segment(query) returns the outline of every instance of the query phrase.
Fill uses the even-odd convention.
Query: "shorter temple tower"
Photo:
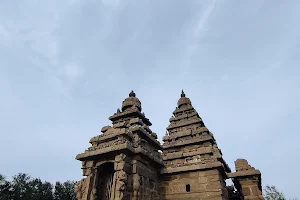
[[[156,133],[152,132],[149,127],[152,125],[148,118],[142,112],[141,102],[132,91],[122,104],[122,110],[118,109],[116,113],[109,118],[112,122],[112,126],[105,126],[101,129],[102,134],[92,138],[90,142],[92,146],[82,153],[75,157],[82,162],[83,175],[87,177],[76,183],[75,188],[77,200],[121,200],[125,199],[129,200],[147,199],[152,200],[159,199],[158,188],[158,177],[159,171],[163,165],[159,151],[162,147],[158,141]]]
[[[122,104],[121,111],[119,108],[110,118],[112,125],[103,127],[100,134],[90,139],[91,147],[76,156],[77,160],[81,161],[84,178],[75,184],[75,192],[78,200],[203,200],[207,199],[214,200],[263,200],[261,184],[261,175],[260,171],[250,166],[245,159],[238,159],[235,163],[236,172],[232,172],[224,160],[213,135],[205,125],[203,121],[183,91],[171,118],[166,134],[163,138],[162,147],[157,139],[157,134],[151,131],[150,127],[152,124],[142,111],[141,102],[132,91]],[[230,186],[226,186],[226,179],[231,179],[234,184]]]

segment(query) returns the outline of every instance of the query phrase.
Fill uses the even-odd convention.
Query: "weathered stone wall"
[[[258,186],[258,178],[254,177],[247,177],[249,178],[240,179],[239,182],[241,186],[242,193],[244,197],[245,200],[248,199],[258,200],[262,200],[263,198],[262,193]]]
[[[139,156],[137,156],[133,161],[133,169],[132,173],[133,181],[133,200],[160,200],[158,188],[159,184],[158,176],[159,168],[158,168],[154,166],[148,161],[143,159]]]
[[[138,180],[138,182],[134,183],[133,191],[134,189],[133,196],[132,200],[159,200],[160,198],[158,189],[158,184],[157,180],[152,180],[144,176],[140,176],[136,174],[133,177],[134,180]]]
[[[94,191],[93,191],[96,175],[95,168],[94,170],[95,162],[93,161],[83,161],[82,164],[83,176],[85,176],[86,177],[80,180],[81,181],[76,182],[75,187],[76,198],[79,200],[87,200],[91,199],[92,194],[93,196]]]
[[[238,191],[239,191],[240,195],[244,197],[245,200],[247,199],[256,200],[263,200],[261,182],[261,175],[260,171],[249,165],[247,160],[243,159],[236,159],[235,164],[236,172],[230,173],[228,175],[230,179],[231,177],[234,181]]]
[[[188,200],[210,199],[214,199],[219,200],[223,198],[224,194],[223,187],[224,189],[224,182],[219,173],[217,169],[212,169],[214,170],[202,171],[188,172],[177,174],[166,174],[161,177],[161,186],[160,191],[162,195],[162,200],[177,200],[175,199],[185,200],[190,199]]]

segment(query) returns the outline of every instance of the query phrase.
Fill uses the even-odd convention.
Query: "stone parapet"
[[[167,168],[163,168],[160,173],[163,174],[176,173],[181,172],[192,171],[199,170],[210,169],[214,168],[223,167],[223,164],[220,162],[212,162],[214,163],[200,164],[196,164],[185,166],[176,167],[170,168],[172,167]]]
[[[197,118],[188,120],[180,121],[179,121],[175,123],[176,122],[171,123],[167,128],[167,130],[169,130],[180,127],[187,126],[193,124],[201,123],[202,122],[201,118]]]
[[[164,148],[160,145],[159,141],[158,141],[145,130],[143,129],[145,128],[139,127],[131,127],[127,130],[133,133],[138,132],[138,131],[144,135],[147,139],[148,140],[149,140],[153,143],[154,147],[158,149],[158,150],[162,150],[160,149]]]
[[[184,107],[174,109],[176,110],[172,113],[175,115],[179,114],[177,113],[182,113],[182,112],[190,110],[194,110],[194,107],[191,105],[187,105]]]
[[[200,117],[196,111],[194,111],[194,112],[182,115],[175,117],[174,116],[170,118],[169,122],[173,123],[171,122],[176,122],[183,119],[196,117],[199,118],[200,118]]]
[[[127,131],[126,130],[125,128],[117,129],[110,127],[112,128],[108,129],[105,133],[107,134],[102,134],[94,137],[90,139],[90,143],[97,142],[104,142],[110,140],[112,138],[117,137],[121,135],[125,134],[129,136],[131,138],[133,137],[132,133]]]
[[[209,135],[205,135],[207,136],[201,136],[192,138],[192,139],[183,140],[179,140],[172,142],[174,141],[170,142],[165,142],[163,145],[163,149],[167,149],[169,148],[183,146],[192,144],[201,142],[213,140],[213,137]]]
[[[142,119],[142,120],[147,126],[151,126],[152,124],[149,120],[149,119],[145,117],[146,116],[137,109],[139,108],[131,108],[122,112],[116,113],[108,118],[110,119],[108,120],[114,121],[118,120],[118,119],[127,117],[132,116],[138,117],[138,118]]]
[[[261,175],[261,172],[258,170],[251,170],[247,171],[242,171],[230,173],[227,173],[228,177],[231,178],[236,178],[250,176],[256,176]]]
[[[149,152],[142,148],[139,147],[135,149],[135,153],[140,153],[147,156],[148,157],[154,161],[161,165],[163,165],[163,162],[160,157],[154,155],[149,153]]]
[[[205,127],[201,127],[199,128],[198,128],[194,130],[190,130],[182,131],[175,133],[169,134],[171,135],[165,136],[163,137],[163,141],[166,141],[179,138],[187,136],[200,134],[204,132],[208,132],[209,130]]]
[[[201,147],[197,149],[197,150],[189,152],[179,151],[180,152],[169,153],[163,156],[162,155],[163,160],[172,160],[174,159],[188,157],[198,155],[213,153],[213,151],[212,147]]]
[[[113,146],[107,147],[107,148],[92,150],[88,150],[83,153],[77,155],[76,158],[77,160],[81,160],[81,161],[87,158],[88,158],[100,155],[109,153],[115,151],[125,150],[129,151],[133,153],[135,152],[134,148],[132,147],[130,143],[127,142],[125,143]]]

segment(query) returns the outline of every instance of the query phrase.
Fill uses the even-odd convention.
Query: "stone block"
[[[202,184],[203,183],[207,183],[208,181],[207,177],[198,177],[197,181],[198,179],[198,183]]]
[[[205,175],[208,176],[215,175],[219,175],[218,169],[217,171],[216,169],[214,170],[205,171]]]
[[[242,192],[244,196],[251,196],[252,195],[251,191],[249,187],[242,187]]]
[[[262,193],[258,188],[257,186],[253,186],[250,188],[252,192],[252,195],[257,196],[261,195]]]
[[[220,181],[216,181],[214,182],[210,182],[206,184],[206,189],[207,191],[214,190],[221,190],[222,188]]]
[[[192,178],[194,178],[199,177],[199,173],[197,172],[191,172],[190,174],[189,172],[189,177]]]
[[[197,190],[195,191],[200,192],[205,192],[206,190],[206,184],[198,184],[195,186],[193,186],[197,188]]]
[[[206,176],[207,182],[211,182],[220,181],[220,176],[218,175],[209,175],[211,176]]]
[[[190,176],[193,172],[189,173],[183,173],[178,175],[178,178],[182,178],[180,179],[184,178],[188,178],[192,177]]]
[[[257,185],[257,181],[255,180],[242,180],[244,179],[240,180],[240,184],[243,185]]]

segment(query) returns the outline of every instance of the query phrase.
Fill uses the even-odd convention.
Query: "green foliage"
[[[13,180],[10,182],[6,180],[4,176],[0,174],[0,200],[76,200],[75,196],[74,187],[74,182],[68,181],[63,183],[57,182],[54,189],[50,182],[43,182],[38,178],[33,178],[27,174],[23,173],[20,173],[15,176],[13,176]]]
[[[54,199],[55,200],[76,200],[74,188],[74,185],[75,183],[71,181],[67,181],[62,184],[60,182],[56,182],[55,186]]]
[[[50,182],[43,182],[38,178],[33,178],[27,174],[23,173],[20,173],[13,177],[11,182],[7,181],[5,176],[0,174],[0,200],[76,200],[74,188],[75,182],[71,181],[67,181],[62,183],[57,181],[54,188]],[[265,200],[293,200],[291,199],[287,199],[281,191],[280,193],[275,186],[266,186],[264,189],[264,196]]]
[[[265,200],[298,200],[296,199],[290,199],[286,198],[284,194],[278,190],[275,186],[266,186],[264,189],[264,196]]]
[[[264,198],[267,200],[287,200],[283,193],[279,192],[275,186],[266,186],[264,189]]]
[[[6,181],[5,177],[4,176],[0,174],[0,200],[8,200],[10,197],[11,193],[10,188],[11,188],[10,186],[10,182]]]
[[[31,177],[29,175],[22,173],[17,174],[19,175],[14,176],[12,181],[11,184],[11,190],[12,192],[11,199],[18,200],[29,200],[33,194],[33,188],[30,186],[32,185],[31,181]]]
[[[42,200],[40,199],[47,200],[53,200],[53,192],[52,194],[53,187],[51,183],[47,182],[43,182],[39,179],[35,179],[31,181],[30,186],[32,189],[32,195],[31,199],[34,200]]]

